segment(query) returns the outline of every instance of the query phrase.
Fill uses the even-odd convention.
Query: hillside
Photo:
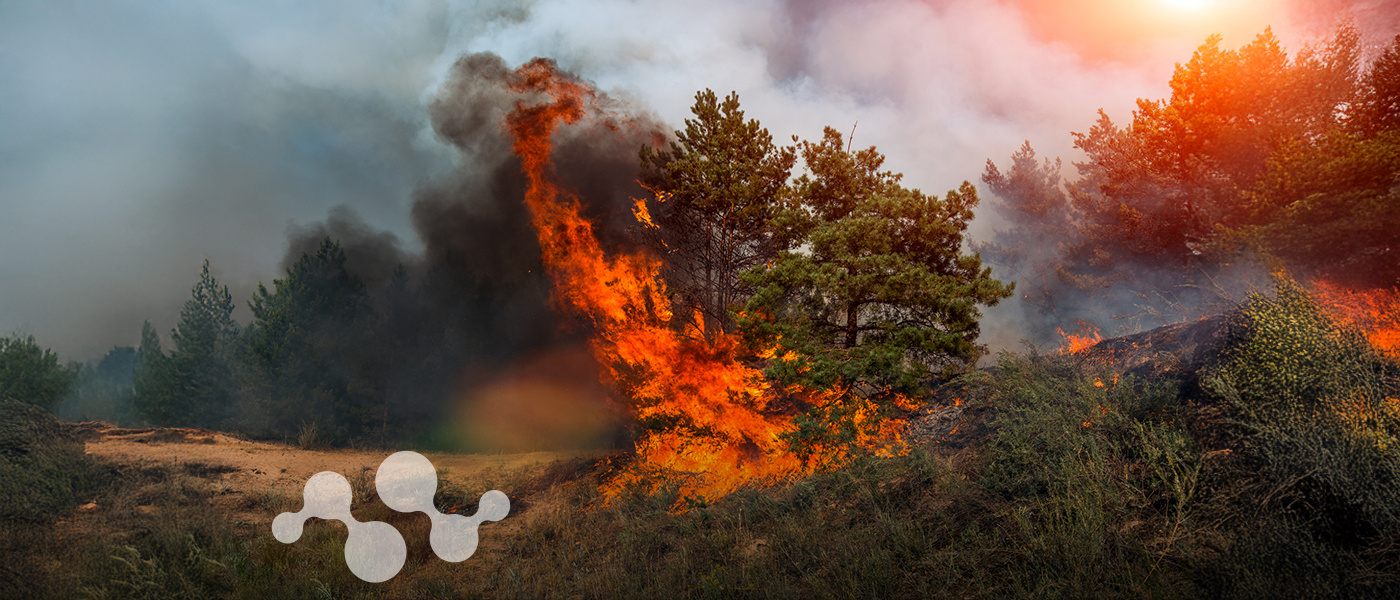
[[[383,451],[305,449],[199,429],[119,429],[90,423],[67,428],[85,444],[88,467],[55,467],[72,477],[68,504],[11,524],[3,535],[6,595],[22,597],[533,598],[926,598],[1109,598],[1392,597],[1399,590],[1400,492],[1400,406],[1395,366],[1352,329],[1335,324],[1307,295],[1283,283],[1274,297],[1255,296],[1236,313],[1111,339],[1073,353],[1003,354],[995,366],[966,374],[940,387],[905,429],[906,453],[854,457],[795,480],[750,485],[719,499],[679,495],[684,473],[657,472],[609,503],[599,489],[628,458],[601,454],[430,455],[441,477],[435,503],[443,511],[471,514],[482,491],[501,488],[512,500],[506,520],[482,526],[479,552],[464,563],[446,563],[431,555],[426,517],[392,512],[375,497],[370,483]],[[320,469],[343,473],[355,489],[355,518],[387,521],[403,532],[410,551],[404,571],[384,584],[367,584],[350,574],[342,557],[345,529],[337,523],[313,520],[301,541],[285,546],[268,535],[272,516],[300,509],[299,485]],[[12,443],[34,455],[72,456],[73,451]],[[30,432],[59,426],[32,410]]]

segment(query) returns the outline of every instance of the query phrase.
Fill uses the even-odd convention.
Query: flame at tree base
[[[591,350],[604,369],[603,380],[618,394],[639,425],[635,463],[614,474],[601,490],[605,498],[615,498],[628,488],[680,485],[682,497],[718,498],[748,483],[778,480],[810,471],[817,463],[838,461],[845,456],[844,448],[814,446],[806,461],[791,450],[796,404],[833,407],[847,411],[857,431],[856,445],[887,453],[903,452],[900,420],[881,420],[872,402],[852,395],[791,388],[776,390],[758,368],[741,362],[739,341],[726,334],[705,335],[700,319],[678,328],[660,276],[661,261],[646,252],[606,253],[599,243],[592,223],[583,217],[579,198],[552,181],[552,138],[559,126],[590,118],[612,132],[630,125],[625,115],[611,114],[601,107],[594,89],[558,70],[551,60],[536,59],[507,76],[506,87],[522,97],[504,121],[527,180],[525,199],[551,277],[557,308],[582,316],[592,326]],[[779,395],[797,400],[776,408]]]

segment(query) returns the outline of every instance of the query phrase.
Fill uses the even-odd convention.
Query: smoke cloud
[[[1236,47],[1270,24],[1291,50],[1351,16],[1374,42],[1396,34],[1400,7],[1376,0],[1331,0],[1327,2],[1219,0],[1215,16],[1171,17],[1122,13],[1113,0],[970,0],[585,2],[581,0],[412,1],[391,3],[154,3],[133,1],[101,3],[0,3],[0,217],[0,334],[31,333],[70,359],[92,359],[113,345],[135,344],[143,319],[168,332],[206,256],[242,306],[234,316],[247,323],[246,299],[326,235],[342,239],[351,267],[374,286],[401,264],[410,270],[449,269],[459,281],[501,282],[509,319],[543,339],[552,325],[533,241],[518,202],[522,186],[495,127],[508,99],[479,81],[538,56],[549,57],[631,107],[640,123],[635,136],[599,147],[582,135],[560,144],[561,177],[585,194],[610,243],[626,243],[625,202],[634,190],[635,147],[682,124],[697,90],[738,91],[748,116],[760,119],[779,140],[817,137],[825,124],[855,133],[856,146],[877,145],[911,186],[936,194],[978,177],[987,158],[1002,162],[1027,138],[1042,156],[1075,159],[1068,131],[1087,129],[1099,107],[1123,122],[1139,97],[1165,97],[1171,69],[1215,30]],[[974,223],[973,237],[987,237],[994,223],[984,217]]]

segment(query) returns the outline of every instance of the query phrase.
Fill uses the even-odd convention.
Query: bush
[[[1393,382],[1397,367],[1374,350],[1359,331],[1337,324],[1299,284],[1280,275],[1273,298],[1257,294],[1247,299],[1232,328],[1232,342],[1219,367],[1204,378],[1204,386],[1226,407],[1235,459],[1216,479],[1232,482],[1231,499],[1221,498],[1223,518],[1235,520],[1239,540],[1214,574],[1222,595],[1245,596],[1303,590],[1326,596],[1384,596],[1400,592],[1400,578],[1393,569],[1400,557],[1400,404]]]
[[[7,522],[41,520],[76,506],[77,494],[88,487],[91,464],[81,443],[49,413],[32,405],[0,397],[0,521]]]
[[[56,354],[40,347],[32,336],[14,338],[0,337],[0,398],[9,398],[33,404],[48,409],[54,407],[65,396],[75,377],[74,371],[60,364]]]

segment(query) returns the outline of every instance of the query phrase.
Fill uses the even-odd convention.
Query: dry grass
[[[0,532],[0,597],[514,598],[1111,598],[1280,597],[1295,592],[1314,597],[1395,597],[1400,591],[1400,546],[1388,514],[1400,514],[1395,497],[1371,495],[1394,458],[1351,440],[1356,429],[1296,428],[1297,423],[1241,413],[1285,377],[1266,374],[1273,362],[1235,353],[1212,374],[1235,382],[1231,398],[1200,396],[1186,402],[1168,385],[1109,378],[1101,366],[1070,357],[1004,356],[994,375],[967,381],[968,413],[994,417],[979,440],[924,447],[897,459],[867,457],[800,480],[753,487],[675,513],[677,487],[661,480],[606,506],[597,493],[605,462],[597,457],[542,463],[503,459],[490,468],[462,457],[438,456],[440,483],[435,505],[444,512],[472,513],[482,492],[500,488],[513,499],[509,518],[482,526],[478,553],[463,563],[444,563],[429,550],[427,517],[390,511],[373,493],[373,468],[342,463],[355,491],[354,517],[394,524],[409,545],[405,570],[385,584],[364,584],[345,568],[343,525],[312,519],[299,542],[283,545],[267,534],[272,515],[301,507],[300,494],[275,485],[229,491],[252,480],[220,463],[197,459],[205,445],[181,444],[184,464],[106,463],[84,468],[83,496],[47,519],[9,523]],[[1326,356],[1310,358],[1316,372],[1286,375],[1348,390],[1355,372],[1337,373]],[[1321,477],[1292,468],[1318,458],[1296,452],[1343,452],[1348,471]],[[248,456],[295,462],[297,453],[313,457],[307,468],[330,454],[247,445]],[[1396,397],[1392,372],[1376,371],[1379,398]],[[94,498],[97,512],[75,512],[70,506]],[[1272,352],[1291,348],[1286,326]],[[1289,443],[1300,435],[1323,445]]]

